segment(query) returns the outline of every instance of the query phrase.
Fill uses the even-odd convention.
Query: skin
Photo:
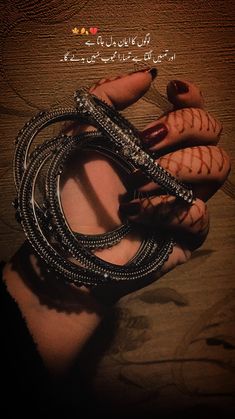
[[[140,185],[138,191],[151,191],[151,197],[132,201],[138,203],[140,207],[139,213],[129,218],[141,224],[149,223],[157,229],[159,224],[174,233],[177,239],[177,243],[161,271],[148,281],[132,284],[112,284],[106,287],[93,290],[82,287],[78,289],[58,282],[49,274],[41,281],[43,266],[28,244],[24,244],[5,267],[3,276],[8,290],[17,303],[23,315],[43,361],[52,374],[64,374],[71,366],[88,340],[109,310],[108,306],[126,294],[147,285],[178,265],[187,261],[192,251],[203,243],[209,231],[209,217],[206,202],[224,182],[230,170],[230,161],[226,152],[217,146],[222,127],[220,123],[205,111],[203,99],[198,87],[186,81],[189,91],[185,94],[173,94],[170,83],[167,89],[169,98],[174,105],[174,111],[147,125],[146,129],[160,122],[167,125],[168,135],[149,150],[160,152],[159,163],[182,181],[192,184],[196,198],[191,206],[180,203],[174,197],[165,195],[158,185],[150,183],[139,174]],[[90,154],[83,153],[72,157],[63,179],[61,191],[62,206],[66,217],[73,230],[85,233],[101,233],[116,227],[122,222],[119,210],[120,200],[126,194],[126,188],[110,161],[96,153]],[[109,79],[103,79],[91,88],[91,92],[104,99],[118,110],[124,109],[139,99],[150,87],[152,80],[151,73],[142,71]],[[136,234],[130,234],[113,248],[95,252],[98,256],[106,260],[120,265],[126,263],[136,252],[142,239]],[[74,134],[95,127],[71,124],[64,129],[67,134]],[[136,172],[128,180],[129,184],[136,183]]]

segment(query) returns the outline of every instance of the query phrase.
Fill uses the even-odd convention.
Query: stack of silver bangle
[[[17,136],[14,160],[14,176],[17,194],[14,204],[16,211],[16,218],[21,224],[27,238],[37,253],[58,278],[79,286],[83,285],[90,286],[103,284],[112,281],[132,281],[144,279],[160,269],[169,256],[174,244],[173,238],[159,232],[145,231],[142,243],[136,255],[126,264],[122,266],[107,262],[96,256],[92,250],[113,246],[138,227],[128,221],[112,231],[103,234],[89,235],[73,232],[67,222],[64,214],[60,197],[60,182],[62,173],[68,159],[75,151],[84,150],[94,150],[106,156],[118,164],[122,171],[130,173],[135,169],[139,169],[151,180],[159,184],[165,192],[175,196],[191,204],[193,200],[192,190],[180,182],[158,164],[151,155],[142,149],[141,142],[138,132],[133,125],[112,107],[102,100],[91,94],[86,89],[82,88],[75,92],[75,107],[67,108],[62,107],[40,112],[28,122],[24,126]],[[76,136],[67,136],[63,134],[46,141],[37,147],[30,154],[30,148],[35,137],[45,127],[53,123],[65,120],[75,120],[79,122],[95,126],[97,130],[82,133]],[[39,177],[46,165],[45,185],[42,204],[36,197],[36,189]],[[76,259],[75,263],[69,259]]]

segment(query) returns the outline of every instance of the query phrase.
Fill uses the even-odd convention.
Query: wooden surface
[[[7,260],[23,240],[23,235],[15,221],[11,201],[14,196],[12,173],[12,160],[15,136],[25,121],[39,109],[43,109],[56,103],[68,103],[75,88],[85,84],[89,85],[106,75],[120,74],[134,69],[133,62],[96,63],[91,65],[74,62],[60,62],[66,51],[75,47],[82,53],[86,53],[83,40],[70,34],[73,27],[97,27],[104,37],[144,36],[148,31],[151,35],[151,46],[158,55],[167,48],[176,54],[174,61],[159,63],[159,77],[146,97],[124,113],[140,128],[159,114],[157,89],[164,94],[166,83],[173,78],[184,78],[199,84],[204,93],[208,110],[224,123],[221,145],[230,153],[233,165],[235,156],[234,141],[234,44],[234,1],[179,1],[124,1],[104,0],[75,2],[71,0],[14,1],[0,2],[1,16],[1,126],[0,180],[1,184],[0,219],[0,251],[1,259]],[[147,288],[122,299],[113,313],[94,338],[88,349],[84,372],[93,388],[95,396],[100,403],[122,412],[127,410],[153,414],[183,412],[187,417],[194,412],[197,417],[215,416],[219,412],[235,409],[235,318],[234,249],[235,238],[234,219],[235,179],[233,168],[225,187],[208,203],[211,214],[211,231],[206,242],[187,264],[176,269],[158,282]]]

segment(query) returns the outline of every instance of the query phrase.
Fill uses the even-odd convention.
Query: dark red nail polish
[[[130,75],[136,73],[137,73],[144,72],[142,73],[148,72],[151,76],[153,81],[155,79],[158,73],[158,71],[156,67],[151,67],[153,68],[147,67],[144,68],[136,71],[135,71],[128,73]]]
[[[168,130],[165,124],[159,123],[141,132],[140,135],[142,139],[144,144],[149,147],[153,146],[162,140],[167,136],[168,132]]]
[[[172,94],[175,95],[188,93],[189,89],[188,85],[182,81],[180,80],[173,80],[169,83],[168,87]]]
[[[127,204],[121,204],[120,207],[120,213],[125,216],[133,216],[138,214],[141,208],[140,203],[136,202],[131,202]]]
[[[155,79],[158,73],[158,71],[156,67],[151,68],[148,72],[152,75],[151,76],[153,81]]]

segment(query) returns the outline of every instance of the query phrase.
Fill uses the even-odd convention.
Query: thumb
[[[144,95],[149,88],[153,80],[157,75],[157,70],[154,66],[153,68],[148,68],[142,69],[138,71],[123,75],[118,76],[113,78],[102,79],[97,83],[90,88],[90,93],[94,94],[98,97],[106,101],[109,105],[113,105],[117,110],[122,110],[135,102]]]

